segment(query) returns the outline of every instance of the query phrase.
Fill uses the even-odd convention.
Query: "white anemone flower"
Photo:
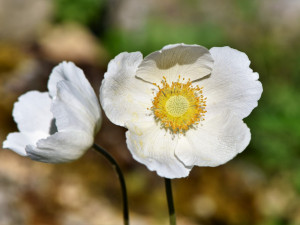
[[[246,54],[229,47],[214,47],[209,50],[204,47],[197,45],[174,44],[166,46],[161,50],[152,53],[144,58],[140,52],[129,53],[125,52],[120,54],[110,61],[109,65],[100,89],[100,102],[108,118],[114,123],[127,128],[126,137],[127,145],[135,160],[146,165],[150,171],[156,171],[159,176],[170,178],[186,177],[193,166],[209,166],[214,167],[225,163],[244,150],[251,140],[250,130],[242,119],[247,117],[256,106],[262,92],[262,84],[258,81],[259,75],[249,68],[250,62]]]
[[[3,148],[8,148],[23,156],[27,156],[34,160],[50,163],[58,163],[71,161],[77,159],[88,149],[92,146],[95,134],[99,131],[101,124],[101,115],[100,106],[96,95],[81,69],[77,67],[71,62],[63,62],[53,69],[48,82],[48,88],[49,92],[30,91],[19,97],[18,101],[14,105],[13,116],[20,132],[10,133],[7,138],[3,143]]]

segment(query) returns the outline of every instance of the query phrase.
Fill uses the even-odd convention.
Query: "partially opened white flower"
[[[49,92],[45,92],[31,91],[19,97],[18,102],[14,103],[13,116],[18,126],[19,132],[9,134],[3,144],[3,148],[8,148],[23,156],[27,156],[34,160],[45,162],[54,163],[67,162],[79,158],[86,150],[92,146],[95,135],[101,127],[101,113],[99,103],[94,91],[81,69],[77,67],[71,62],[63,62],[54,68],[50,76],[48,83]]]
[[[165,46],[162,50],[154,52],[144,58],[140,52],[129,53],[125,52],[118,55],[110,62],[100,89],[100,98],[102,106],[107,116],[114,123],[129,129],[126,133],[127,145],[134,158],[147,166],[149,170],[157,172],[160,176],[168,178],[177,178],[187,176],[193,166],[217,166],[225,163],[244,150],[249,143],[251,137],[249,129],[242,119],[248,116],[256,106],[262,92],[262,85],[258,80],[259,76],[249,68],[250,62],[247,55],[229,47],[213,48],[209,50],[201,46],[195,45],[176,44]]]

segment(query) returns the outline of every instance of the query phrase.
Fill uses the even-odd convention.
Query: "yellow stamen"
[[[159,90],[156,95],[152,101],[153,105],[151,109],[154,113],[155,118],[160,122],[163,127],[169,130],[174,133],[183,133],[192,127],[198,124],[204,120],[206,100],[203,95],[203,87],[196,86],[192,86],[192,81],[191,83],[190,78],[187,83],[180,83],[180,75],[177,81],[169,85],[165,77],[164,76],[162,82],[161,80],[162,87],[154,83],[154,85],[158,87]],[[182,82],[185,81],[183,77]]]

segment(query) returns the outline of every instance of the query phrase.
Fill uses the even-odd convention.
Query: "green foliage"
[[[99,16],[104,5],[105,0],[54,0],[55,9],[56,15],[56,19],[59,21],[70,21],[77,22],[82,24],[87,25],[91,24],[94,20],[99,19]]]
[[[299,119],[300,112],[299,101],[300,95],[299,91],[293,88],[292,86],[275,84],[269,84],[271,87],[265,87],[264,95],[262,99],[259,103],[261,107],[256,109],[256,118],[249,118],[249,125],[252,129],[252,145],[256,150],[255,155],[256,161],[260,161],[263,165],[272,170],[285,169],[296,167],[300,167],[298,160],[300,153],[298,150],[300,146],[299,142],[300,138],[300,117]]]
[[[259,1],[257,0],[235,0],[236,5],[236,9],[241,15],[241,17],[246,18],[244,19],[250,20],[254,18],[255,18],[257,10],[258,10],[259,6]]]
[[[114,28],[109,29],[104,39],[105,44],[113,56],[123,51],[133,52],[134,51],[141,51],[145,54],[148,54],[156,50],[161,49],[165,45],[175,43],[200,43],[208,48],[215,45],[219,45],[225,41],[225,35],[224,35],[221,27],[214,24],[206,23],[196,25],[192,24],[172,24],[157,20],[152,19],[146,26],[139,30],[131,31],[126,31]]]
[[[259,72],[264,91],[261,99],[258,103],[258,108],[256,108],[249,118],[245,120],[251,129],[252,137],[250,147],[253,150],[250,154],[254,162],[259,164],[266,172],[273,173],[277,171],[291,171],[296,173],[300,172],[300,165],[298,161],[300,154],[300,116],[300,91],[298,87],[300,70],[299,63],[299,52],[300,46],[282,46],[275,42],[273,37],[269,36],[259,37],[261,36],[254,36],[253,47],[248,49],[249,58],[253,60],[251,65],[254,70]],[[294,182],[295,184],[300,182]]]

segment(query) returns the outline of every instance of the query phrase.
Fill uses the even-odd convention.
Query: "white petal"
[[[210,77],[199,82],[199,86],[204,86],[203,92],[206,98],[207,96],[207,112],[218,112],[223,110],[226,108],[230,110],[234,113],[241,119],[247,117],[257,105],[257,101],[260,99],[262,91],[262,85],[258,80],[258,74],[253,72],[249,67],[250,63],[247,55],[234,49],[227,47],[220,48],[212,48],[210,51],[214,59],[214,65],[212,73]]]
[[[17,133],[10,133],[7,137],[5,141],[3,143],[3,148],[10,149],[12,150],[20,155],[25,156],[27,155],[25,149],[26,145],[31,142],[31,144],[33,144],[28,137],[23,134],[19,133],[15,132]]]
[[[25,149],[27,145],[35,145],[39,139],[47,138],[49,135],[48,133],[41,131],[35,131],[33,132],[18,132],[10,133],[7,137],[7,138],[3,143],[3,148],[5,148],[10,149],[23,156],[26,156],[26,152]]]
[[[71,82],[73,86],[77,88],[78,95],[82,95],[84,99],[86,107],[88,108],[95,118],[99,118],[101,114],[99,103],[96,95],[93,89],[88,81],[85,76],[82,70],[75,65],[74,63],[70,62],[63,62],[56,66],[53,70],[50,76],[48,83],[48,87],[50,95],[54,97],[57,93],[57,84],[61,81],[66,81]],[[97,125],[100,129],[100,120]]]
[[[146,122],[138,124],[125,124],[130,129],[126,133],[126,139],[127,145],[134,159],[143,164],[147,166],[148,169],[152,171],[156,171],[159,176],[169,178],[176,178],[185,177],[189,175],[190,169],[185,167],[176,157],[174,151],[175,147],[177,143],[177,137],[172,135],[163,129],[159,128],[154,121],[151,122]]]
[[[187,166],[217,166],[225,163],[230,160],[245,149],[249,143],[251,138],[250,130],[242,120],[228,111],[224,111],[216,117],[204,121],[202,126],[199,125],[195,130],[192,129],[187,131],[186,135],[180,137],[175,152],[177,157]]]
[[[179,75],[187,80],[189,79],[192,81],[197,80],[211,73],[213,65],[213,60],[208,50],[204,47],[197,45],[193,45],[178,44],[172,45],[165,46],[162,50],[154,52],[144,58],[137,71],[136,75],[146,81],[159,84],[163,80],[163,76],[165,76],[168,83],[175,82],[178,80]]]
[[[124,126],[125,122],[130,120],[132,121],[140,117],[145,117],[150,111],[146,109],[151,107],[154,96],[152,92],[155,86],[135,77],[135,74],[138,66],[142,60],[142,56],[140,52],[130,53],[125,52],[120,54],[110,61],[107,72],[105,74],[100,90],[100,101],[103,109],[110,120],[117,125]]]
[[[84,132],[80,131],[66,131],[64,132],[58,132],[50,136],[46,139],[43,139],[38,142],[36,147],[32,145],[27,145],[26,148],[27,155],[32,159],[38,161],[50,163],[59,163],[72,161],[77,159],[83,155],[93,144],[93,137],[92,137]]]
[[[13,115],[14,119],[17,124],[18,128],[21,132],[27,132],[40,131],[46,133],[48,133],[50,129],[51,121],[54,118],[50,110],[51,100],[47,92],[42,93],[37,91],[31,91],[26,93],[19,97],[18,101],[14,104]]]
[[[36,140],[29,135],[22,133],[17,132],[15,133],[10,133],[7,137],[5,141],[3,143],[3,148],[11,149],[12,150],[20,155],[25,156],[27,155],[25,149],[26,145],[30,144],[33,145],[35,144],[37,140]]]
[[[100,126],[96,126],[100,121],[100,115],[97,115],[97,111],[93,111],[94,107],[90,107],[90,103],[87,98],[88,96],[83,95],[77,87],[72,84],[74,83],[67,81],[60,81],[57,85],[57,95],[53,101],[51,109],[56,120],[56,124],[58,131],[70,131],[74,130],[76,131],[80,130],[84,131],[92,136],[99,130],[96,129]]]

